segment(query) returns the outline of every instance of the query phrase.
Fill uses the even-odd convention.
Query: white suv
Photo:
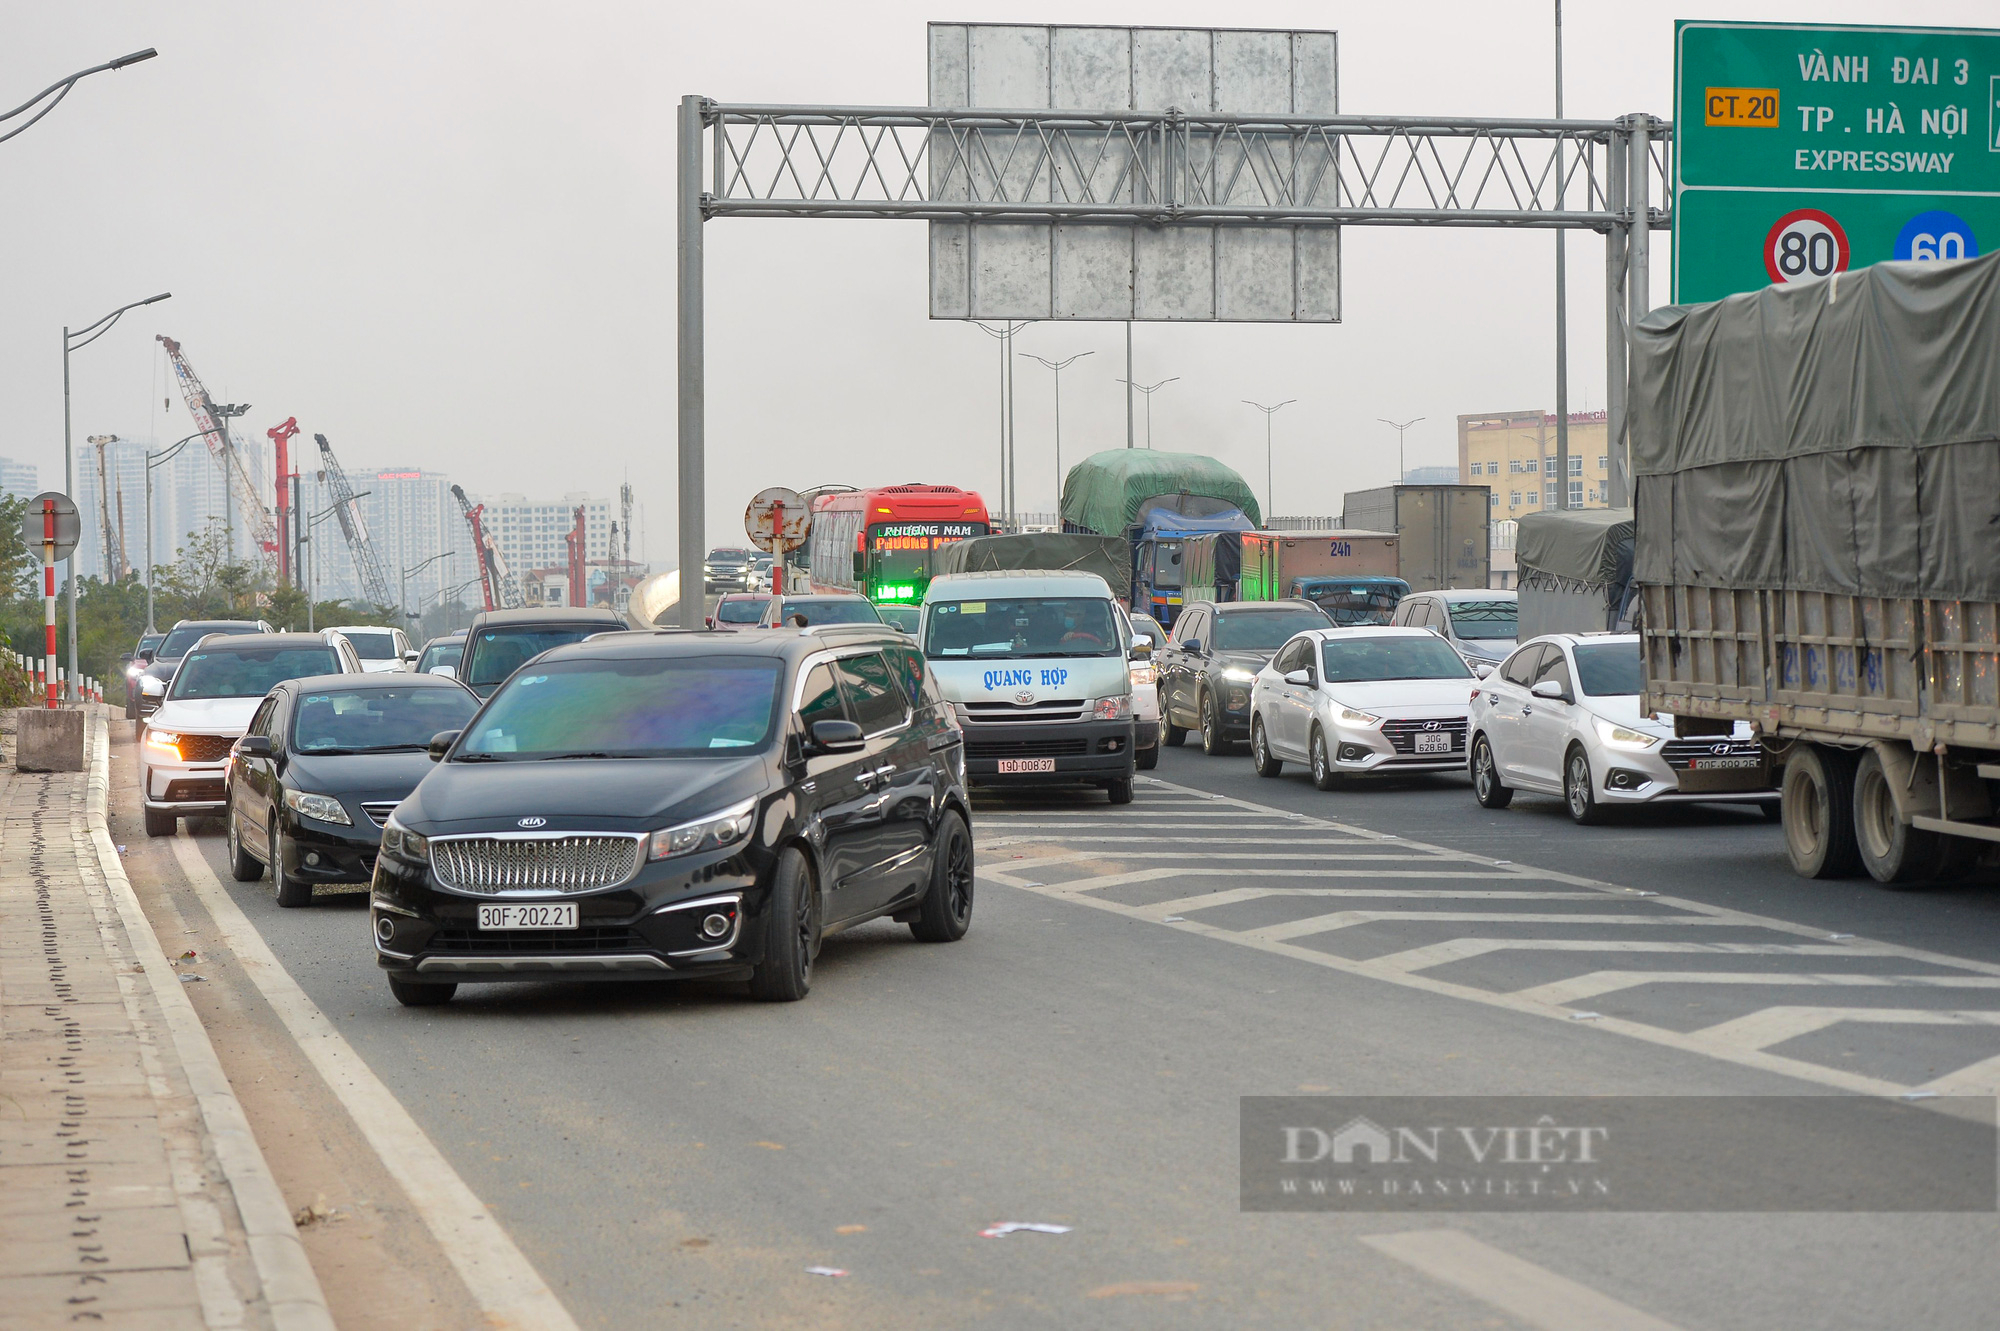
[[[149,837],[173,836],[180,817],[218,815],[225,809],[225,770],[234,742],[243,736],[259,704],[273,686],[286,679],[327,674],[363,673],[363,664],[346,638],[335,630],[314,633],[254,634],[211,634],[201,639],[182,657],[160,705],[145,722],[140,748],[145,827]]]
[[[420,655],[412,646],[403,630],[389,627],[367,625],[333,626],[329,631],[339,633],[347,637],[361,661],[363,670],[368,673],[383,673],[410,670]]]

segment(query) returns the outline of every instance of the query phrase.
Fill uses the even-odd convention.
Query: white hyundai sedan
[[[1290,638],[1252,682],[1250,746],[1259,776],[1278,776],[1285,760],[1305,761],[1319,790],[1335,790],[1344,776],[1464,771],[1469,700],[1479,677],[1451,645],[1429,629],[1372,626],[1307,630]]]
[[[1472,702],[1470,766],[1475,796],[1485,808],[1506,808],[1517,789],[1562,796],[1575,822],[1592,824],[1614,806],[1696,802],[1755,803],[1772,819],[1779,809],[1767,756],[1746,722],[1735,722],[1730,734],[1676,739],[1672,717],[1654,718],[1641,713],[1642,664],[1637,634],[1547,634],[1520,646],[1479,687]]]
[[[335,630],[312,633],[207,635],[182,657],[159,708],[146,720],[140,750],[145,829],[150,837],[174,836],[180,817],[218,815],[225,809],[225,770],[235,741],[243,736],[262,699],[279,681],[306,676],[363,672],[363,664],[346,638]]]

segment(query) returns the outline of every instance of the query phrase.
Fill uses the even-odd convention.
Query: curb
[[[108,830],[109,766],[108,721],[97,709],[91,709],[86,819],[104,878],[158,1003],[246,1231],[249,1252],[276,1331],[335,1331],[335,1324],[287,1206],[190,998],[170,965],[128,879]]]

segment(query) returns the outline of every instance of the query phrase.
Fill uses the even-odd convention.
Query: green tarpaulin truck
[[[1757,725],[1771,762],[1783,764],[1782,815],[1790,862],[1805,877],[1843,877],[1863,869],[1882,882],[1937,880],[1962,873],[2000,840],[1994,811],[2000,796],[2000,254],[1962,261],[1889,263],[1650,314],[1634,327],[1631,414],[1636,533],[1633,571],[1640,588],[1646,707],[1676,717],[1669,760],[1699,765],[1708,739],[1744,719]]]

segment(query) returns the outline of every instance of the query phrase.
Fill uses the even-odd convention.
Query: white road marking
[[[1375,965],[1402,972],[1416,972],[1501,951],[1516,950],[1609,953],[1710,953],[1734,955],[1831,956],[1898,956],[1888,947],[1847,948],[1820,944],[1765,944],[1736,942],[1720,943],[1674,940],[1486,939],[1462,937],[1374,958]]]
[[[1982,1026],[2000,1026],[2000,1011],[1775,1006],[1695,1032],[1701,1038],[1751,1050],[1760,1050],[1845,1022],[1887,1024]]]
[[[244,970],[343,1106],[392,1176],[396,1178],[485,1315],[489,1326],[514,1331],[577,1331],[576,1323],[487,1207],[473,1193],[401,1104],[298,985],[231,897],[190,837],[176,834],[171,843],[177,861]]]
[[[1376,1250],[1496,1308],[1541,1331],[1676,1331],[1673,1325],[1572,1280],[1490,1246],[1460,1231],[1433,1230],[1366,1236],[1361,1241]]]
[[[1726,985],[1780,987],[1911,987],[2000,989],[2000,977],[1980,976],[1888,975],[1817,973],[1745,972],[1600,971],[1517,991],[1515,995],[1563,1005],[1626,989],[1654,984]]]
[[[1591,899],[1573,891],[1525,891],[1477,889],[1339,888],[1274,888],[1255,887],[1232,889],[1194,895],[1152,904],[1150,909],[1159,912],[1202,910],[1253,900],[1281,898],[1350,898],[1373,899],[1477,900],[1490,901]]]

